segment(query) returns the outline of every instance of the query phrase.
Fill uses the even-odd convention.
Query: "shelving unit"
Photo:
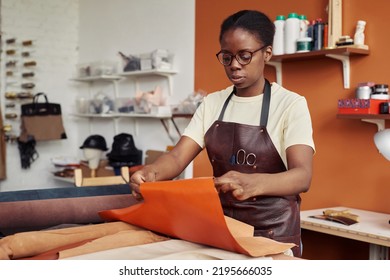
[[[103,82],[112,83],[112,84],[114,91],[114,98],[118,98],[118,81],[123,78],[122,77],[117,75],[101,75],[97,76],[91,76],[75,78],[74,78],[70,80],[78,82],[87,83],[91,88],[91,84],[95,82]],[[72,114],[77,117],[88,118],[113,118],[115,117],[110,114],[92,114],[74,113],[76,114]],[[114,128],[116,134],[118,130],[117,122],[114,119]],[[89,93],[89,94],[91,98],[91,93]]]
[[[73,81],[84,82],[104,81],[117,81],[121,79],[121,76],[113,75],[103,75],[99,76],[91,76],[87,77],[75,78],[72,79]]]
[[[171,70],[160,70],[152,69],[154,70],[132,71],[119,73],[115,75],[107,75],[87,77],[77,78],[71,79],[74,81],[87,83],[91,83],[99,81],[102,82],[109,82],[113,83],[114,89],[114,94],[116,99],[118,96],[118,82],[123,79],[133,78],[137,89],[139,88],[138,81],[137,77],[145,77],[158,76],[163,77],[167,79],[168,85],[169,95],[172,95],[172,82],[171,77],[178,72]],[[159,115],[136,113],[109,113],[103,114],[81,113],[76,113],[72,116],[83,118],[100,119],[113,119],[115,127],[115,133],[118,134],[118,129],[116,119],[121,118],[134,118],[135,122],[135,130],[138,134],[138,124],[137,119],[148,118],[159,120],[162,124],[170,139],[174,144],[174,138],[170,135],[169,130],[168,121],[171,121],[180,137],[180,133],[172,115],[173,114],[165,115]]]
[[[131,78],[135,79],[136,86],[138,89],[138,82],[137,78],[139,77],[154,76],[159,76],[164,77],[167,79],[168,83],[168,92],[171,97],[173,91],[172,88],[172,75],[176,74],[178,72],[171,70],[159,70],[153,69],[151,70],[134,71],[124,72],[120,73],[119,75],[126,78]]]
[[[376,124],[378,128],[378,131],[383,130],[385,127],[385,122],[386,120],[390,120],[390,114],[336,114],[337,118],[342,119],[359,119],[362,121],[370,123]]]
[[[166,76],[170,77],[172,75],[177,73],[176,71],[172,70],[163,70],[154,69],[150,70],[145,70],[122,72],[118,75],[123,76],[140,76],[151,75]]]
[[[342,64],[343,68],[343,78],[344,88],[346,89],[350,88],[350,56],[368,55],[370,50],[354,47],[348,46],[346,47],[342,47],[331,49],[326,49],[322,50],[299,53],[272,56],[271,60],[267,64],[275,68],[277,81],[280,84],[282,84],[282,66],[283,62],[288,62],[306,60],[316,59],[326,57],[333,59],[339,60]]]

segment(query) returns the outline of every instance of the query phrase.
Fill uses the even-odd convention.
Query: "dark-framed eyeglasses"
[[[219,61],[222,65],[227,66],[231,65],[234,56],[240,65],[246,65],[250,63],[252,59],[254,53],[255,53],[267,47],[267,45],[265,45],[260,48],[256,50],[252,51],[242,50],[238,52],[234,55],[233,54],[222,51],[222,50],[216,54],[216,56]]]

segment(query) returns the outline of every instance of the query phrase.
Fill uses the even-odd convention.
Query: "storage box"
[[[152,68],[152,54],[150,53],[143,53],[145,54],[140,54],[140,66],[142,71],[149,70],[153,69]]]
[[[122,98],[117,98],[115,99],[115,103],[116,111],[119,113],[129,113],[134,112],[134,99],[132,98],[120,97]]]
[[[172,111],[170,106],[152,106],[151,109],[150,114],[153,115],[163,117],[171,117],[172,115]]]
[[[168,70],[172,69],[174,55],[167,50],[165,49],[157,49],[153,51],[151,55],[152,59],[152,65],[154,69],[164,70]]]
[[[90,70],[91,76],[96,76],[113,75],[117,73],[118,64],[117,62],[109,61],[95,61],[90,64],[91,69]]]
[[[380,104],[387,101],[383,100],[367,99],[339,99],[338,102],[338,113],[341,114],[379,114],[380,112]]]
[[[113,61],[94,61],[96,62],[82,63],[77,65],[77,74],[76,74],[78,78],[92,77],[95,76],[95,77],[108,75],[113,75],[117,73],[118,71],[118,63]]]

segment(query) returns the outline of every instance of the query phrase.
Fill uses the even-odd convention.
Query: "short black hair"
[[[223,22],[221,26],[220,34],[219,39],[221,43],[221,41],[225,32],[232,29],[241,28],[247,31],[256,36],[258,40],[262,42],[267,46],[272,46],[275,32],[275,26],[268,16],[263,13],[259,11],[253,10],[241,10],[226,18]]]

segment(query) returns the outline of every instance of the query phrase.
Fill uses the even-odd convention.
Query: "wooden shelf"
[[[122,72],[117,75],[128,77],[131,76],[141,76],[154,75],[165,76],[169,76],[177,73],[176,71],[172,70],[166,70],[153,69],[149,70],[142,70],[132,71]]]
[[[114,81],[122,79],[124,77],[130,77],[132,76],[136,77],[141,76],[147,76],[154,75],[167,77],[176,74],[177,72],[173,70],[165,70],[153,69],[151,70],[143,70],[133,71],[123,72],[113,75],[103,75],[95,76],[79,77],[71,79],[74,81],[83,82],[104,81]]]
[[[103,75],[99,76],[90,76],[86,77],[74,78],[72,79],[73,81],[84,82],[103,81],[115,81],[121,79],[121,77],[116,75]]]
[[[163,119],[167,119],[172,117],[172,115],[158,115],[142,113],[121,113],[101,114],[88,114],[74,113],[73,115],[77,117],[86,118],[107,118],[111,119],[116,118],[152,118]]]
[[[385,122],[386,120],[390,120],[390,114],[337,114],[336,117],[340,119],[359,119],[362,121],[370,123],[376,124],[378,128],[378,131],[385,129]]]
[[[359,55],[367,55],[369,54],[369,50],[353,47],[338,47],[340,48],[328,49],[299,53],[290,54],[282,55],[273,55],[271,59],[271,61],[279,62],[296,61],[300,60],[317,59],[322,57],[326,57],[329,55],[340,55],[344,56]]]
[[[274,67],[276,71],[276,79],[278,84],[282,85],[282,63],[288,62],[317,59],[324,57],[335,59],[341,62],[343,67],[343,82],[345,90],[350,88],[350,63],[349,58],[350,56],[365,55],[369,55],[369,50],[361,48],[349,46],[350,47],[340,47],[331,49],[327,49],[300,53],[296,53],[283,55],[278,55],[272,56],[271,60],[266,64],[273,67]]]
[[[384,120],[390,119],[390,114],[337,114],[337,118],[344,119],[386,119]]]

